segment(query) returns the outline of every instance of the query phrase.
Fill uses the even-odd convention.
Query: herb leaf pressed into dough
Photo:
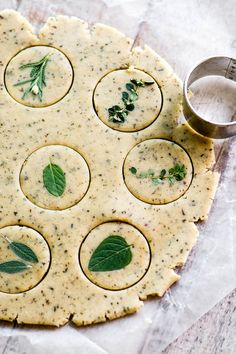
[[[26,270],[31,267],[31,266],[24,263],[20,261],[14,260],[10,261],[8,261],[0,264],[0,272],[11,274],[21,272]]]
[[[131,262],[132,258],[131,245],[129,245],[124,238],[118,235],[110,235],[100,243],[93,253],[90,259],[88,267],[90,271],[96,272],[100,272],[118,270],[123,268]]]
[[[24,91],[22,98],[23,100],[30,93],[32,93],[35,97],[38,96],[39,100],[42,101],[43,92],[43,88],[46,86],[45,77],[45,69],[48,62],[49,58],[52,54],[53,53],[49,53],[40,60],[36,62],[32,62],[25,64],[22,65],[18,68],[21,70],[29,68],[31,68],[30,77],[29,79],[17,82],[14,86],[18,86],[23,85],[30,83],[29,87]]]
[[[49,193],[57,197],[61,196],[63,193],[65,189],[66,183],[65,174],[61,168],[61,167],[55,164],[54,164],[50,161],[49,165],[46,166],[43,171],[43,181],[44,185]]]
[[[23,260],[33,263],[38,263],[38,258],[32,249],[26,245],[22,243],[14,242],[10,242],[9,247],[17,256]]]

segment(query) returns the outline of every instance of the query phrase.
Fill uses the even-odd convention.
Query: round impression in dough
[[[127,69],[114,70],[102,78],[97,85],[94,92],[94,106],[98,116],[105,124],[116,130],[127,132],[137,131],[145,128],[151,124],[159,115],[162,107],[162,93],[156,81],[148,74],[141,70],[132,67]]]
[[[73,78],[73,70],[70,62],[66,56],[62,52],[55,48],[48,46],[40,46],[27,47],[15,55],[9,62],[5,71],[5,82],[6,88],[10,95],[18,102],[24,105],[32,107],[43,107],[52,105],[62,99],[68,92],[72,84]]]
[[[124,177],[127,187],[134,196],[143,201],[152,204],[165,204],[174,201],[182,196],[188,189],[192,179],[193,173],[193,168],[191,160],[188,154],[181,146],[174,142],[162,139],[151,139],[142,142],[135,146],[128,154],[124,163]]]
[[[7,293],[17,293],[24,292],[36,286],[43,278],[47,272],[50,264],[50,253],[49,248],[45,240],[38,232],[33,229],[28,227],[15,225],[16,226],[8,226],[0,229],[0,236],[1,240],[0,245],[0,291]]]
[[[96,227],[87,235],[81,246],[79,256],[80,263],[84,273],[91,282],[103,288],[111,290],[121,290],[130,287],[138,282],[146,273],[149,267],[151,258],[150,248],[147,240],[141,232],[135,227],[127,223],[115,221],[113,222],[107,222]]]
[[[90,174],[88,166],[83,157],[76,151],[68,147],[60,145],[51,145],[39,149],[34,152],[25,160],[20,173],[20,182],[21,188],[26,197],[33,203],[38,206],[46,209],[57,210],[62,210],[70,207],[78,203],[84,196],[88,189],[90,181]]]

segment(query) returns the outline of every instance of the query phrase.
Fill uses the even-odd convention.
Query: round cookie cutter
[[[236,82],[236,59],[228,57],[222,56],[217,56],[215,57],[211,57],[203,61],[196,66],[190,71],[186,77],[184,82],[183,93],[183,112],[186,119],[190,126],[197,132],[205,136],[210,138],[219,139],[228,138],[236,135],[236,121],[225,123],[218,123],[210,121],[204,118],[197,113],[193,107],[189,99],[188,94],[188,89],[194,82],[203,77],[212,75],[221,76],[225,77],[225,78]]]

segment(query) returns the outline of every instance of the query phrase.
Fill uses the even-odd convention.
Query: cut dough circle
[[[79,255],[80,263],[83,270],[88,279],[95,284],[103,288],[111,290],[121,290],[130,287],[138,282],[146,273],[149,267],[151,258],[150,249],[148,242],[141,232],[133,226],[127,223],[115,221],[116,222],[108,222],[100,225],[93,229],[87,236],[82,244]],[[101,244],[101,242],[111,235],[117,235],[123,237],[126,241],[128,245],[131,245],[132,259],[130,263],[122,269],[110,271],[91,271],[87,268],[91,257],[96,248]]]
[[[33,203],[38,206],[46,209],[57,210],[61,210],[66,209],[78,203],[85,195],[89,186],[90,180],[90,174],[88,166],[83,157],[76,151],[68,147],[60,145],[52,145],[50,146],[42,147],[31,154],[25,161],[22,167],[20,175],[20,180],[21,188],[26,197]],[[47,166],[51,163],[59,166],[65,174],[66,184],[64,192],[59,198],[49,193],[45,187],[43,181],[43,172],[46,166]]]
[[[50,264],[50,253],[48,245],[44,238],[38,232],[31,228],[24,226],[13,225],[15,226],[8,226],[0,229],[0,235],[1,239],[0,246],[0,264],[11,261],[23,262],[28,268],[20,272],[10,274],[0,271],[0,291],[7,293],[18,293],[27,291],[37,285],[43,278],[47,272]],[[35,254],[37,256],[38,262],[34,262],[26,261],[13,252],[9,245],[12,242],[20,243],[25,245],[31,249]]]
[[[192,179],[193,171],[192,163],[188,154],[181,146],[172,141],[161,139],[151,139],[142,142],[135,146],[127,155],[124,165],[124,177],[126,185],[132,194],[142,201],[152,204],[164,204],[169,203],[181,197],[188,189]],[[168,178],[169,173],[167,172],[177,164],[184,165],[186,172],[186,177],[179,181],[175,181],[172,185]],[[166,177],[158,184],[153,184],[153,178],[159,177],[161,172],[164,168],[166,171]],[[132,173],[132,169],[136,169],[137,173]]]
[[[160,113],[162,105],[162,94],[156,81],[150,75],[143,71],[133,68],[127,68],[129,69],[114,70],[102,78],[97,85],[94,94],[94,105],[98,116],[104,123],[115,130],[131,132],[141,130],[148,126],[157,118]],[[137,87],[138,99],[134,103],[134,110],[129,112],[124,123],[115,123],[110,120],[108,109],[117,104],[121,108],[125,106],[122,100],[122,92],[130,93],[126,88],[126,84],[130,83],[131,79],[142,80],[143,82],[154,83],[143,87]]]
[[[62,52],[55,48],[48,46],[33,46],[22,50],[13,57],[8,64],[5,71],[5,83],[7,90],[12,97],[14,99],[21,104],[32,107],[43,107],[52,105],[62,99],[68,92],[72,84],[73,78],[73,70],[69,60]],[[20,69],[22,65],[39,61],[48,54],[51,54],[45,68],[45,80],[46,86],[43,86],[43,90],[42,101],[40,101],[39,97],[30,92],[23,98],[24,92],[29,88],[31,83],[29,82],[22,85],[15,85],[19,82],[29,80],[32,67]]]

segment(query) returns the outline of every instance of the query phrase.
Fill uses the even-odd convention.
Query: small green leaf
[[[158,178],[152,178],[152,182],[154,185],[158,185],[163,183],[162,179]]]
[[[131,82],[132,83],[139,87],[144,87],[144,83],[143,80],[133,79],[130,80]]]
[[[122,99],[127,100],[129,99],[129,94],[126,92],[122,92]]]
[[[118,270],[123,268],[131,262],[132,258],[132,253],[130,247],[124,238],[118,235],[110,235],[100,243],[93,253],[90,259],[88,267],[90,271],[97,272],[101,272]]]
[[[115,113],[115,111],[113,107],[109,108],[108,109],[109,115],[114,115]]]
[[[138,93],[134,91],[131,92],[129,98],[130,96],[130,101],[132,102],[137,100],[138,98]]]
[[[5,262],[0,264],[0,272],[11,274],[21,272],[27,270],[29,268],[31,268],[32,267],[20,261],[14,260],[11,261]]]
[[[166,170],[164,169],[162,169],[160,173],[160,174],[159,178],[162,179],[163,179],[166,174]]]
[[[128,104],[127,106],[126,104],[126,109],[129,111],[133,111],[135,107],[134,104]]]
[[[153,85],[154,83],[154,81],[150,82],[145,82],[147,81],[144,82],[145,86]]]
[[[126,84],[126,89],[131,92],[136,90],[135,89],[135,88],[133,84],[129,83]]]
[[[142,87],[154,84],[154,81],[152,82],[143,81],[142,79],[138,80],[139,79],[134,79],[130,80],[132,83],[139,87]]]
[[[115,112],[122,111],[122,108],[120,106],[116,105],[114,105],[113,108]]]
[[[168,178],[170,185],[173,185],[175,180],[175,177],[171,176],[168,177]]]
[[[9,248],[19,257],[24,260],[29,262],[36,263],[38,262],[38,259],[36,255],[32,249],[26,245],[22,243],[16,242],[10,242],[9,244]]]
[[[148,169],[147,174],[147,175],[151,177],[155,175],[155,171],[151,169]]]
[[[142,171],[139,176],[139,178],[144,179],[142,178],[147,178],[148,176],[148,172],[144,171]]]
[[[57,197],[61,196],[63,193],[65,189],[66,183],[65,174],[61,168],[57,165],[50,162],[49,165],[46,166],[43,171],[43,182],[45,187],[49,193]]]
[[[128,170],[134,175],[137,173],[137,169],[134,167],[132,167]]]

